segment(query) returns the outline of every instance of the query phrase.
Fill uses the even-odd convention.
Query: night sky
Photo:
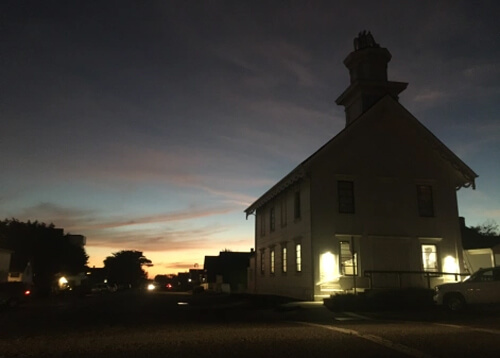
[[[400,102],[479,175],[476,190],[462,188],[458,193],[460,215],[465,217],[467,225],[479,225],[489,219],[500,223],[500,29],[498,1],[54,1],[5,1],[0,2],[0,168],[0,218],[51,222],[71,233],[86,235],[90,265],[101,266],[103,258],[122,249],[142,251],[156,265],[148,270],[150,274],[183,272],[197,264],[202,268],[204,255],[217,255],[220,250],[248,251],[253,247],[254,219],[245,220],[244,208],[346,126],[343,108],[334,103],[350,82],[343,60],[353,49],[353,40],[361,30],[370,30],[378,43],[394,55],[389,65],[389,80],[409,82],[408,89],[400,95]]]

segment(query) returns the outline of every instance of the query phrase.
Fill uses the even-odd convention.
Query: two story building
[[[246,216],[255,215],[255,257],[252,275],[256,293],[282,295],[306,300],[319,299],[337,292],[359,291],[377,287],[428,287],[450,280],[455,280],[464,269],[456,191],[463,187],[474,187],[476,174],[398,102],[398,95],[406,88],[407,83],[387,81],[387,65],[391,58],[389,51],[377,44],[370,33],[362,32],[354,41],[354,51],[348,55],[344,62],[350,73],[350,85],[335,102],[345,107],[346,119],[345,128],[261,196],[245,210]]]

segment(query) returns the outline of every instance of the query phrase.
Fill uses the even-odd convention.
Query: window
[[[270,273],[273,274],[275,273],[275,250],[273,249],[271,249],[270,254]]]
[[[261,236],[265,236],[265,216],[266,215],[262,214],[260,216],[260,234]]]
[[[354,183],[351,181],[337,181],[338,189],[338,195],[339,209],[339,213],[355,213],[354,202]]]
[[[265,252],[263,249],[260,253],[261,269],[261,274],[264,274],[265,272]]]
[[[282,272],[285,273],[287,272],[287,248],[288,247],[284,246],[282,248]]]
[[[281,207],[281,217],[280,215],[281,223],[281,227],[285,227],[287,224],[287,212],[286,199],[283,199],[281,202],[280,209]]]
[[[437,246],[433,244],[423,244],[421,245],[422,251],[422,255],[423,269],[424,271],[437,272],[439,271],[438,265],[437,254]]]
[[[340,244],[340,271],[342,275],[350,276],[357,275],[357,254],[352,252],[351,242],[347,241],[341,241]]]
[[[296,191],[294,197],[294,219],[300,219],[301,215],[301,208],[300,195],[300,191]]]
[[[297,272],[301,272],[302,270],[302,261],[301,244],[296,244],[295,251],[296,266],[296,270]]]
[[[434,217],[433,199],[432,186],[428,185],[417,185],[417,195],[419,215],[422,217]]]
[[[270,210],[269,218],[270,222],[270,230],[271,232],[275,231],[275,209],[273,206]]]

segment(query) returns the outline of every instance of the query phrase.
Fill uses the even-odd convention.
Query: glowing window
[[[273,274],[274,274],[275,270],[275,251],[273,248],[270,253],[270,273]]]
[[[285,273],[287,272],[287,248],[288,247],[284,246],[282,248],[282,272]]]
[[[437,272],[439,271],[438,265],[437,252],[437,246],[433,244],[423,244],[421,245],[422,249],[422,255],[423,269],[424,271]]]
[[[350,241],[341,241],[340,244],[340,256],[339,254],[340,271],[343,275],[350,276],[357,275],[357,254],[352,252],[351,245]]]
[[[302,264],[301,255],[302,257],[301,248],[301,244],[296,244],[295,251],[296,266],[296,270],[297,272],[301,272],[302,270]]]

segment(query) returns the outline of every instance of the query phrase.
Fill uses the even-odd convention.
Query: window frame
[[[340,240],[339,243],[339,269],[340,273],[344,276],[358,276],[358,264],[357,253],[352,251],[352,246],[351,241],[345,240]],[[345,248],[346,244],[348,248],[348,255],[344,255],[343,252],[345,252]],[[347,268],[351,269],[352,273],[347,273]],[[344,264],[349,261],[353,262],[349,265]]]
[[[416,184],[417,196],[417,203],[418,213],[420,217],[426,217],[428,218],[435,217],[435,208],[434,199],[433,186],[429,184]]]
[[[287,246],[285,245],[283,245],[281,250],[282,258],[282,266],[281,264],[282,273],[287,273]]]
[[[338,180],[337,183],[338,207],[338,212],[342,214],[355,214],[355,200],[354,185],[354,181],[350,180]]]
[[[260,235],[261,237],[265,236],[266,231],[266,227],[265,213],[263,212],[259,215],[260,219]]]
[[[260,266],[260,271],[261,275],[264,275],[265,273],[265,251],[264,249],[260,251],[260,261],[261,259]]]
[[[422,270],[426,272],[430,272],[432,273],[436,272],[440,272],[439,262],[438,247],[436,244],[430,243],[421,243],[421,250],[422,266]],[[424,252],[424,247],[433,247],[431,248],[435,249],[428,254],[434,254],[435,258],[435,267],[433,268],[427,267],[428,263],[426,264],[426,257],[425,259],[426,252]],[[430,260],[428,259],[427,259],[427,263]]]
[[[287,225],[287,204],[286,199],[283,199],[280,204],[280,221],[281,227],[286,227]]]
[[[296,243],[295,246],[295,269],[297,273],[301,273],[302,271],[302,244],[300,243]]]
[[[275,250],[276,249],[272,248],[270,250],[270,274],[275,274]]]
[[[294,194],[294,220],[300,220],[301,218],[301,203],[300,190],[296,190]]]
[[[276,217],[275,212],[275,208],[274,206],[270,208],[269,213],[269,218],[270,232],[274,232],[275,230],[275,225]]]

